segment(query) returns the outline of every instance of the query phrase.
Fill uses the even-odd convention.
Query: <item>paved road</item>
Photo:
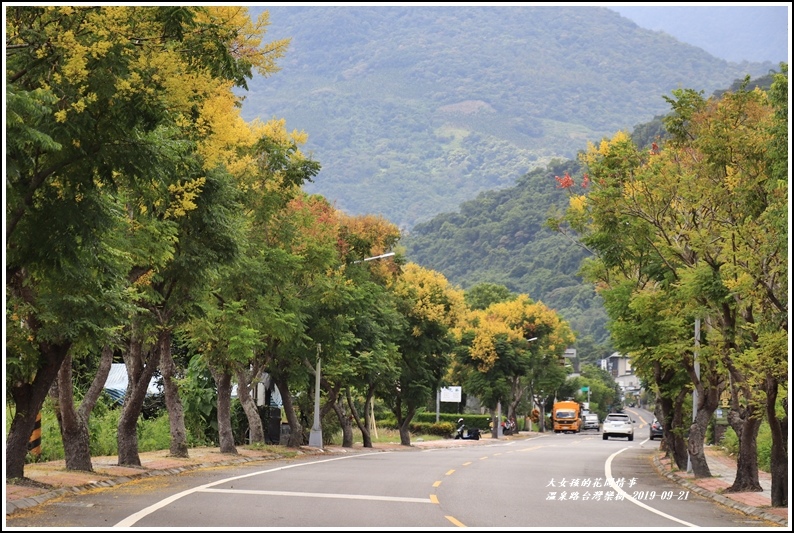
[[[716,527],[752,527],[770,524],[714,504],[656,473],[652,465],[658,442],[602,441],[599,435],[526,435],[498,441],[441,441],[433,450],[425,453],[376,453],[370,456],[358,451],[319,459],[311,455],[295,460],[248,463],[223,469],[201,469],[180,475],[148,477],[110,489],[60,498],[36,507],[35,511],[7,517],[7,526],[20,527],[106,527],[121,524],[147,527],[449,527],[451,524],[477,527],[552,527],[599,525],[641,528],[651,524],[660,527],[712,525]],[[629,476],[642,471],[641,482],[623,489],[627,497],[620,501],[549,499],[550,485],[560,483],[558,465],[578,456],[579,483],[605,476],[608,458],[616,453],[609,463],[614,478],[632,479]],[[420,445],[408,452],[433,449],[435,445]]]

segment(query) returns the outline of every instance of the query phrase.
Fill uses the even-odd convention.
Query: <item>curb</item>
[[[111,487],[142,478],[177,474],[198,469],[222,466],[233,466],[246,463],[274,459],[273,455],[272,456],[246,457],[217,462],[209,462],[164,469],[155,469],[143,471],[139,474],[123,476],[93,482],[77,486],[60,488],[34,496],[6,502],[6,516],[10,515],[17,511],[35,506],[57,497],[72,493],[79,493],[102,487],[102,488]]]
[[[788,526],[788,520],[779,516],[766,512],[759,508],[739,503],[734,500],[705,489],[687,480],[682,478],[665,468],[661,463],[658,455],[654,455],[653,459],[653,463],[658,473],[673,481],[702,496],[713,500],[721,504],[749,515],[757,517],[784,526]]]

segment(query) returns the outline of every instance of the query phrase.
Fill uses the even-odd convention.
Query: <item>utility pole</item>
[[[699,383],[700,375],[700,366],[698,358],[699,348],[700,326],[700,318],[695,318],[694,335],[694,366],[696,379]],[[694,425],[696,419],[697,411],[698,394],[697,393],[697,382],[693,390],[692,402],[693,406],[692,422]],[[692,467],[691,457],[688,451],[687,473],[692,473]],[[687,443],[687,447],[689,450],[689,446]]]
[[[317,360],[316,365],[315,388],[314,415],[313,426],[310,433],[309,442],[309,446],[316,447],[322,449],[323,445],[322,432],[320,420],[320,387],[321,365],[321,344],[317,343]]]

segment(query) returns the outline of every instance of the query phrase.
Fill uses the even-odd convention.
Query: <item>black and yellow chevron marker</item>
[[[27,446],[29,453],[37,457],[41,456],[41,415],[40,411],[37,415],[35,425]]]

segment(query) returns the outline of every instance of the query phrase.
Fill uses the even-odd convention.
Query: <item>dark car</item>
[[[655,417],[649,429],[649,439],[653,441],[656,437],[663,438],[663,429],[662,424]]]

